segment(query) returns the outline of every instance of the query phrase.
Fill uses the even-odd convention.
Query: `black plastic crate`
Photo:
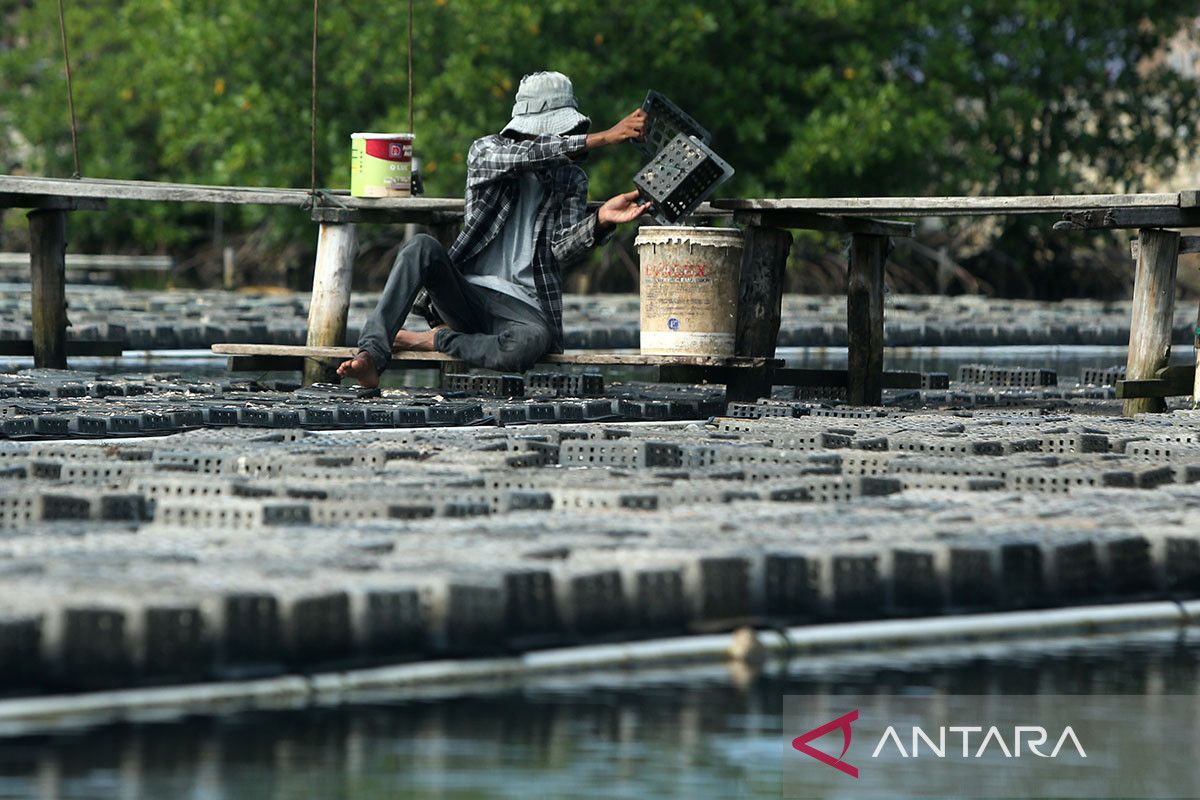
[[[651,201],[656,219],[663,224],[673,224],[693,211],[722,183],[732,176],[733,169],[700,140],[679,134],[665,147],[635,176],[633,181],[643,197]]]
[[[645,134],[641,141],[634,140],[635,146],[647,160],[651,159],[674,139],[679,134],[692,136],[707,144],[712,142],[711,134],[689,115],[663,95],[656,91],[649,90],[641,107],[646,114]]]

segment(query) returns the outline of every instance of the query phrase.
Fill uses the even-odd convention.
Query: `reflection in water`
[[[778,797],[782,757],[790,737],[779,729],[783,695],[804,693],[1117,694],[1161,695],[1196,692],[1200,646],[1162,635],[1062,647],[1047,656],[1045,646],[994,645],[965,654],[946,651],[918,659],[868,652],[849,659],[803,659],[785,667],[771,662],[755,680],[736,680],[723,666],[640,673],[561,677],[502,693],[437,700],[375,700],[352,705],[113,725],[72,732],[0,739],[0,798],[70,798],[321,798],[630,797]]]

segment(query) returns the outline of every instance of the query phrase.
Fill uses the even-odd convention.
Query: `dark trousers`
[[[436,349],[476,367],[500,371],[521,372],[532,366],[550,348],[553,337],[544,316],[529,304],[504,294],[469,284],[451,261],[442,245],[430,235],[417,235],[400,249],[376,307],[363,326],[357,348],[367,352],[381,373],[390,361],[392,343],[408,315],[421,288],[427,289],[437,311],[448,327],[435,334]]]

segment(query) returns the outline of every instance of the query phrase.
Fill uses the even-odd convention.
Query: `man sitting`
[[[590,120],[578,111],[570,79],[558,72],[538,72],[523,78],[517,91],[512,118],[500,134],[477,138],[468,152],[464,223],[461,233],[448,251],[430,235],[418,235],[401,248],[376,307],[362,328],[356,356],[338,366],[338,376],[355,378],[365,387],[375,387],[389,361],[393,344],[399,349],[443,352],[476,367],[503,371],[524,372],[547,352],[562,352],[562,269],[611,237],[616,224],[634,220],[648,209],[633,191],[610,198],[594,214],[587,211],[588,178],[578,163],[592,149],[642,137],[646,115],[639,109],[603,133],[589,134]],[[403,331],[402,326],[414,303],[431,325],[429,332]]]

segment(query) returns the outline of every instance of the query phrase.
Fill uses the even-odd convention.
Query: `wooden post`
[[[63,369],[67,368],[66,353],[66,331],[67,325],[65,287],[65,261],[67,212],[62,210],[32,210],[28,215],[31,236],[32,332],[35,367]]]
[[[746,227],[740,279],[734,353],[739,356],[774,357],[780,324],[785,270],[792,243],[791,233],[778,228],[753,225]],[[770,394],[771,387],[768,369],[739,369],[726,385],[726,401],[753,401]]]
[[[223,278],[223,288],[230,291],[236,287],[236,260],[234,247],[226,246],[222,250]]]
[[[1157,370],[1167,366],[1170,354],[1176,276],[1180,236],[1179,232],[1156,229],[1140,229],[1138,236],[1139,244],[1136,262],[1129,344],[1125,380],[1153,379]],[[1145,412],[1161,412],[1167,410],[1164,398],[1133,398],[1124,401],[1124,415],[1129,416]]]
[[[320,228],[308,322],[307,346],[344,346],[354,260],[357,250],[357,238],[355,224],[321,223]],[[309,359],[305,362],[303,385],[319,382],[337,383],[336,366]]]
[[[853,405],[880,405],[882,401],[884,295],[884,268],[889,242],[889,237],[869,234],[852,234],[847,285],[848,355],[848,404]]]

